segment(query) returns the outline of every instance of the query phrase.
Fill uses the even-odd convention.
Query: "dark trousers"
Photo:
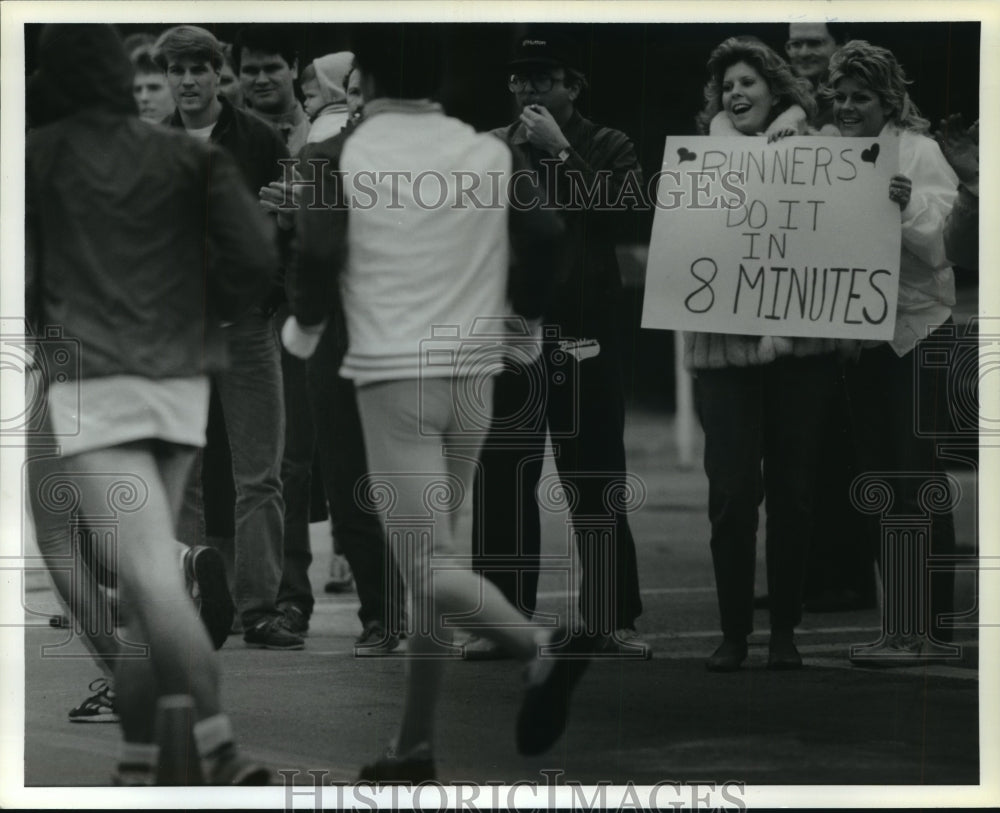
[[[362,624],[379,620],[390,632],[397,633],[402,629],[403,590],[394,561],[388,551],[382,523],[377,514],[366,510],[355,494],[364,489],[369,472],[362,427],[353,383],[337,374],[343,355],[343,345],[332,326],[323,335],[315,353],[306,364],[309,399],[325,493],[337,544],[351,567],[361,605],[358,614]]]
[[[759,505],[766,498],[766,557],[771,629],[792,630],[801,620],[803,586],[821,434],[828,427],[827,412],[836,382],[836,362],[832,354],[818,357],[780,359],[767,365],[698,370],[695,380],[696,408],[705,433],[704,465],[709,481],[709,509],[712,554],[723,635],[742,639],[753,630],[753,601]]]
[[[855,442],[847,394],[845,373],[840,370],[826,428],[822,433],[814,508],[814,520],[809,549],[805,587],[805,606],[808,611],[810,600],[821,601],[852,594],[859,601],[868,606],[875,606],[876,584],[874,576],[874,556],[878,541],[870,538],[871,526],[852,506],[850,496],[851,484],[857,473]]]
[[[919,366],[921,345],[900,358],[887,343],[863,350],[857,363],[848,366],[848,385],[860,473],[878,473],[887,483],[893,497],[889,515],[869,515],[872,539],[880,540],[884,524],[893,522],[893,517],[927,518],[930,528],[929,552],[934,555],[953,555],[956,547],[954,520],[947,499],[939,504],[924,490],[930,478],[943,473],[944,468],[937,455],[933,426],[923,426],[918,434],[915,422],[919,402],[921,415],[940,415],[939,431],[945,431],[948,424],[946,368],[939,366]],[[910,608],[922,606],[927,614],[923,619],[907,619],[907,626],[933,631],[938,640],[948,640],[950,632],[938,628],[932,621],[938,613],[948,612],[952,609],[954,586],[952,573],[946,572],[932,577],[929,601],[907,603]],[[939,330],[923,341],[944,347],[949,339]],[[880,568],[884,587],[887,574]]]
[[[473,567],[496,585],[513,605],[530,618],[536,606],[541,544],[539,508],[536,498],[545,452],[546,433],[550,433],[559,479],[568,495],[573,531],[581,565],[580,614],[588,630],[607,633],[633,625],[642,612],[635,549],[625,506],[624,402],[617,354],[611,342],[603,342],[599,355],[579,361],[553,344],[547,343],[538,362],[509,366],[496,377],[491,428],[481,453],[481,465],[474,484]]]
[[[306,362],[291,355],[282,346],[281,357],[286,418],[284,452],[281,469],[284,504],[284,563],[277,601],[279,609],[285,605],[297,605],[309,617],[315,604],[308,572],[313,559],[309,536],[311,483],[315,446],[315,433],[307,390]],[[282,308],[275,321],[279,331],[287,309]]]

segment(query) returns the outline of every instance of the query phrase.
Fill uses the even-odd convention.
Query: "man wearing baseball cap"
[[[542,320],[547,327],[544,351],[531,370],[507,368],[495,381],[493,424],[482,453],[482,467],[476,479],[475,565],[528,617],[534,613],[539,572],[540,524],[536,498],[547,434],[551,436],[559,477],[566,491],[579,497],[569,501],[582,569],[580,612],[587,630],[606,638],[608,652],[644,657],[650,653],[634,628],[641,611],[635,548],[624,505],[611,498],[626,486],[623,389],[618,348],[618,304],[622,286],[615,250],[616,229],[629,214],[625,200],[637,201],[642,179],[635,148],[625,133],[593,123],[580,114],[576,104],[587,85],[577,44],[559,32],[536,30],[522,37],[507,72],[507,83],[521,113],[515,121],[493,132],[523,157],[538,176],[550,203],[557,203],[565,226],[566,244]],[[466,644],[467,658],[501,656],[492,646],[481,640]],[[589,532],[597,517],[610,532]]]

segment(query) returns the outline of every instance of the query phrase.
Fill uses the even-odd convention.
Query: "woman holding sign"
[[[709,504],[712,554],[724,641],[705,664],[710,671],[737,671],[747,656],[747,637],[752,630],[756,538],[759,505],[766,496],[767,518],[767,577],[770,601],[769,669],[796,669],[803,663],[794,643],[793,632],[801,618],[805,560],[809,534],[816,457],[837,375],[833,340],[688,332],[685,336],[685,363],[694,375],[697,410],[706,435],[705,466],[710,485]],[[714,49],[708,64],[710,78],[705,89],[706,104],[697,121],[704,133],[720,110],[737,133],[747,136],[766,134],[771,138],[807,132],[806,118],[816,110],[808,81],[796,78],[778,54],[756,39],[730,38]]]
[[[948,346],[955,332],[950,313],[955,302],[954,279],[944,246],[944,224],[956,198],[958,179],[934,141],[926,135],[929,126],[907,94],[905,73],[891,52],[863,41],[850,41],[833,55],[830,66],[835,120],[843,136],[867,138],[899,137],[899,172],[891,180],[889,195],[901,211],[902,247],[898,301],[893,340],[862,346],[857,362],[847,372],[861,471],[880,474],[857,483],[855,504],[871,510],[863,484],[891,495],[893,516],[930,517],[930,546],[920,551],[919,533],[904,541],[910,549],[890,553],[895,561],[909,560],[910,571],[885,573],[888,562],[882,562],[883,603],[887,610],[883,638],[873,646],[854,648],[852,661],[888,665],[925,662],[929,657],[951,651],[934,643],[933,617],[950,607],[953,587],[950,577],[928,581],[924,569],[927,554],[946,555],[954,553],[955,532],[946,485],[935,450],[934,433],[942,428],[916,419],[922,415],[940,416],[946,424],[947,405],[935,406],[936,400],[947,394],[946,367],[932,363],[932,357],[952,359]],[[928,601],[924,588],[933,587]]]

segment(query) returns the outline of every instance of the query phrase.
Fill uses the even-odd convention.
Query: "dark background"
[[[707,60],[712,49],[725,38],[736,35],[755,35],[783,55],[788,23],[656,23],[642,24],[584,23],[557,26],[580,45],[590,88],[580,103],[581,112],[601,124],[620,129],[633,139],[647,178],[660,168],[665,135],[695,134],[694,118],[702,106]],[[932,125],[951,113],[961,112],[969,124],[979,116],[980,23],[976,22],[848,23],[850,37],[864,39],[892,50],[907,72],[912,99]],[[516,115],[511,94],[507,91],[505,66],[519,37],[533,25],[476,23],[472,24],[438,24],[417,29],[421,36],[432,36],[444,59],[443,79],[438,96],[450,113],[484,131],[512,121]],[[673,333],[639,330],[642,301],[641,264],[626,261],[622,269],[627,283],[623,311],[626,386],[631,401],[670,411],[675,407],[672,368]],[[351,26],[345,24],[291,23],[285,25],[299,49],[299,68],[325,53],[350,49]],[[651,212],[636,219],[624,243],[648,244],[652,218]],[[242,23],[198,23],[231,43]],[[32,71],[39,25],[25,26],[27,71]],[[118,27],[123,36],[138,32],[159,33],[172,24],[123,24]],[[967,289],[977,284],[974,274],[958,272],[955,280]]]
[[[749,34],[759,37],[783,55],[787,31],[786,23],[699,23],[621,24],[601,23],[560,25],[580,45],[591,90],[583,98],[581,110],[597,122],[623,130],[635,141],[644,169],[652,173],[659,167],[665,135],[694,133],[694,117],[701,107],[706,63],[712,48],[728,36]],[[980,24],[976,22],[850,23],[850,35],[892,49],[912,82],[911,95],[920,109],[934,123],[951,112],[962,112],[969,122],[978,117],[979,91]],[[440,94],[449,111],[480,129],[489,129],[514,119],[515,111],[505,84],[505,65],[519,36],[529,27],[522,24],[442,24],[434,27],[441,38],[446,62],[446,78]],[[287,24],[299,46],[300,68],[319,55],[349,48],[350,29],[344,24]],[[200,23],[225,41],[232,41],[241,24]],[[26,25],[27,69],[32,70],[38,25]],[[129,24],[118,26],[123,35],[141,31],[157,34],[169,25]]]

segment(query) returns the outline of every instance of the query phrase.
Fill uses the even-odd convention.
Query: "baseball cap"
[[[554,33],[537,31],[526,34],[519,40],[514,58],[508,64],[508,69],[515,69],[528,66],[559,66],[567,68],[579,69],[581,62],[580,52],[575,42],[566,36]]]

